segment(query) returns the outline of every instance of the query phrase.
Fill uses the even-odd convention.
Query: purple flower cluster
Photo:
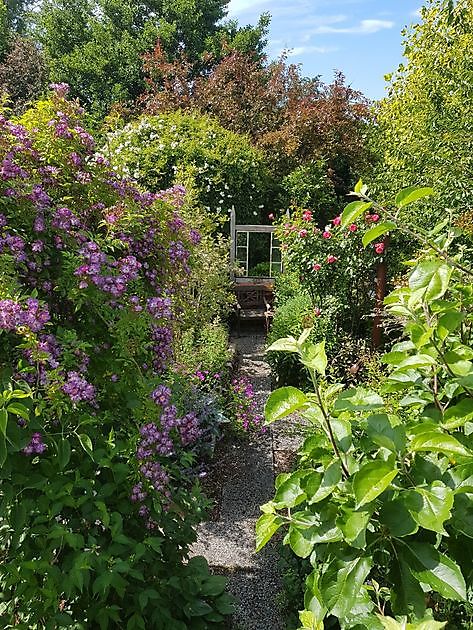
[[[0,300],[0,329],[8,331],[14,331],[21,326],[26,326],[33,332],[37,332],[41,330],[50,319],[49,311],[46,305],[39,304],[39,301],[33,298],[28,298],[23,304],[10,299]]]
[[[68,232],[75,228],[81,227],[81,223],[77,216],[69,209],[66,206],[61,208],[57,209],[53,216],[53,218],[51,222],[51,226],[56,229],[60,229]]]
[[[6,233],[4,237],[0,237],[0,252],[7,250],[9,250],[10,254],[14,257],[17,262],[23,262],[26,260],[25,249],[25,242],[21,237],[7,233]]]
[[[96,392],[95,387],[89,383],[76,371],[70,371],[67,375],[67,379],[62,388],[62,390],[74,403],[85,402],[95,403]]]
[[[149,423],[140,428],[141,439],[136,452],[137,459],[141,461],[146,460],[156,454],[164,456],[170,456],[174,451],[174,444],[169,431],[169,427],[165,426],[160,430],[155,423]]]
[[[112,263],[109,263],[106,255],[102,252],[97,244],[89,240],[83,245],[79,251],[84,260],[84,264],[77,268],[74,273],[78,276],[82,278],[79,287],[86,288],[89,280],[99,288],[115,297],[121,297],[126,290],[129,282],[137,279],[142,266],[135,256],[130,255],[122,258]],[[111,275],[113,270],[119,272],[115,275]]]
[[[30,443],[23,449],[23,453],[26,455],[42,454],[47,448],[43,441],[42,434],[38,432],[32,434]]]
[[[154,355],[153,358],[153,367],[156,372],[159,373],[163,372],[167,366],[173,354],[173,333],[171,328],[163,326],[153,326],[151,328],[151,339],[152,337],[151,349]]]
[[[264,433],[265,429],[262,425],[263,417],[258,410],[258,406],[252,384],[246,377],[240,376],[232,381],[231,390],[233,404],[232,409],[237,425],[242,427],[246,431],[257,429]]]
[[[155,297],[147,299],[147,309],[151,316],[157,319],[168,319],[172,318],[172,303],[171,298]]]
[[[170,403],[171,396],[171,392],[170,388],[164,385],[158,385],[150,394],[151,399],[158,405],[164,408]]]
[[[182,443],[185,446],[195,443],[201,435],[200,422],[198,417],[195,412],[189,412],[184,416],[180,419],[179,426],[179,431]]]

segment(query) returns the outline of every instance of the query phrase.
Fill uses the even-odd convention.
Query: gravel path
[[[282,589],[277,563],[278,557],[275,549],[268,545],[259,553],[255,555],[255,523],[260,514],[259,506],[271,499],[274,493],[274,475],[290,468],[292,459],[302,440],[301,431],[294,428],[293,420],[272,425],[270,431],[250,442],[234,439],[227,443],[225,452],[219,461],[216,474],[222,475],[220,507],[217,520],[203,523],[198,530],[198,539],[192,550],[193,555],[204,555],[215,572],[229,576],[229,591],[237,598],[236,611],[229,627],[233,630],[284,630],[285,626],[278,604],[278,595]],[[248,332],[234,340],[241,358],[240,374],[247,376],[252,383],[261,412],[270,392],[270,370],[264,356],[265,336],[258,332]]]

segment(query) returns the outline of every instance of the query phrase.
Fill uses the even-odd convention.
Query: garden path
[[[236,597],[236,611],[229,627],[235,630],[283,630],[285,626],[278,604],[278,596],[282,588],[277,565],[278,559],[276,550],[269,545],[259,553],[255,555],[255,523],[261,513],[259,507],[273,497],[275,475],[290,469],[292,460],[302,440],[301,430],[294,427],[293,421],[289,420],[272,426],[268,432],[249,441],[233,438],[226,442],[210,477],[218,479],[219,493],[219,504],[213,520],[202,524],[198,530],[198,539],[192,550],[193,555],[204,555],[215,573],[224,574],[229,577],[229,591]],[[248,331],[234,341],[241,360],[239,373],[251,379],[261,414],[271,389],[270,370],[264,355],[265,337],[261,332]]]

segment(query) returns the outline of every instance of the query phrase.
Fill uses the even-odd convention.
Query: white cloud
[[[228,12],[229,16],[237,16],[246,13],[251,13],[260,11],[264,11],[266,5],[268,5],[272,0],[231,0],[228,6]]]
[[[308,46],[299,46],[280,52],[286,52],[288,57],[294,57],[312,53],[325,54],[339,50],[335,47]]]
[[[347,27],[335,27],[324,25],[318,27],[312,31],[315,34],[372,34],[387,29],[391,29],[395,24],[394,22],[389,20],[369,19],[362,20],[358,25]]]
[[[421,10],[420,8],[416,10],[411,12],[410,14],[412,18],[413,17],[420,18],[421,16]]]

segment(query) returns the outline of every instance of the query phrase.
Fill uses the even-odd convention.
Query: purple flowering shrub
[[[55,627],[184,629],[210,627],[221,622],[231,609],[222,578],[211,576],[203,558],[186,561],[205,502],[196,482],[197,446],[206,429],[199,410],[184,406],[185,394],[172,386],[173,344],[188,304],[186,289],[200,237],[179,215],[185,192],[182,188],[150,194],[115,173],[106,159],[95,152],[94,140],[82,124],[83,113],[77,104],[67,100],[67,86],[58,85],[50,100],[39,103],[16,124],[0,115],[0,423],[1,507],[3,556],[0,571],[2,592],[1,625],[23,628]]]

